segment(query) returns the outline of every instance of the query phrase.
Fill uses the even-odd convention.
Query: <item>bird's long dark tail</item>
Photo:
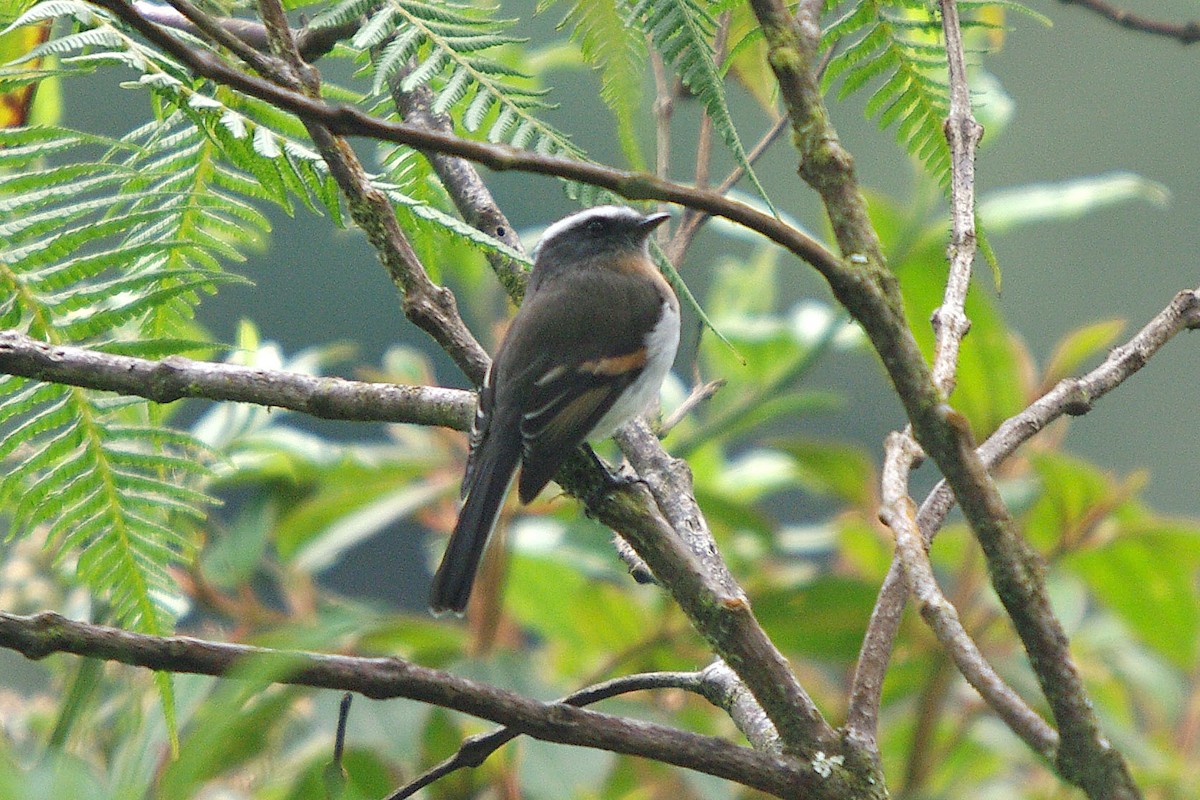
[[[429,609],[437,616],[448,612],[462,614],[470,597],[475,576],[485,548],[496,523],[500,508],[511,485],[515,473],[520,450],[517,445],[512,447],[496,447],[493,452],[484,454],[474,469],[474,480],[460,513],[439,567],[433,578]]]

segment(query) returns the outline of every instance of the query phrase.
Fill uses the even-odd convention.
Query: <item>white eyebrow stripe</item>
[[[625,218],[632,220],[640,219],[641,215],[632,209],[626,207],[614,205],[603,205],[582,210],[555,222],[545,229],[534,252],[534,258],[542,244],[560,235],[565,231],[583,223],[588,219],[599,218],[605,218],[615,220]]]

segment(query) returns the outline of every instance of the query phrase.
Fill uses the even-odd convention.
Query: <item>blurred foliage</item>
[[[465,445],[461,434],[428,428],[379,425],[349,442],[315,433],[289,412],[226,403],[189,418],[187,437],[209,455],[203,492],[223,501],[196,533],[195,551],[166,559],[182,632],[210,638],[279,647],[407,658],[545,699],[628,672],[703,668],[712,653],[662,591],[632,583],[611,550],[611,534],[550,490],[528,508],[509,502],[467,620],[461,624],[331,589],[326,575],[362,546],[397,536],[421,537],[430,564],[453,523]],[[727,383],[667,433],[666,449],[688,459],[700,504],[763,623],[823,709],[838,722],[864,629],[891,557],[891,542],[876,520],[879,443],[810,436],[808,423],[835,410],[860,408],[822,382],[820,367],[863,362],[864,340],[844,314],[818,299],[795,299],[793,270],[776,251],[727,235],[709,270],[701,307],[733,348],[706,334],[692,363],[679,363],[663,395],[667,414],[683,403],[694,377]],[[178,674],[169,693],[151,673],[60,656],[32,664],[0,652],[0,799],[49,797],[285,800],[327,797],[338,695],[271,684],[272,674],[251,663],[235,681]],[[1028,444],[998,475],[1022,533],[1046,557],[1054,599],[1108,735],[1128,754],[1150,798],[1186,798],[1200,794],[1200,521],[1159,517],[1138,498],[1145,475],[1113,475],[1062,450],[1063,421]],[[59,0],[30,25],[73,14],[62,44],[41,49],[40,26],[5,32],[3,58],[30,54],[22,75],[3,75],[5,109],[29,86],[57,114],[56,80],[115,62],[147,71],[131,88],[148,92],[157,121],[212,159],[195,177],[197,194],[215,173],[239,191],[220,200],[247,222],[269,201],[342,218],[327,177],[292,139],[303,134],[284,116],[196,82],[70,0]],[[430,60],[408,83],[428,86],[462,131],[581,156],[567,137],[535,116],[547,103],[529,48],[477,5],[442,14],[432,2],[355,2],[333,5],[326,23],[373,8],[372,25],[336,54],[370,62],[375,84],[337,95],[359,100],[400,74],[410,54]],[[1060,798],[1066,790],[959,678],[920,619],[906,615],[885,686],[880,738],[886,773],[904,797]],[[842,93],[884,79],[870,110],[885,124],[915,105],[920,135],[904,144],[934,169],[905,197],[871,196],[872,213],[922,348],[931,353],[930,312],[940,303],[946,268],[939,143],[928,8],[862,2],[842,24],[858,41],[840,62]],[[729,798],[753,796],[715,779],[613,754],[517,740],[475,770],[458,772],[425,791],[427,797]],[[982,439],[1059,379],[1093,366],[1124,330],[1121,320],[1088,321],[1066,336],[1044,365],[1036,363],[984,287],[976,285],[966,307],[972,322],[951,401]],[[712,114],[735,161],[746,157],[725,102],[725,75],[770,113],[777,113],[760,40],[743,4],[671,3],[652,39],[683,72],[682,83]],[[352,708],[339,799],[378,798],[455,751],[464,737],[489,729],[483,722],[409,701],[359,700]],[[419,253],[461,292],[462,306],[481,318],[501,307],[482,254],[514,255],[459,223],[428,165],[409,150],[381,145],[376,166]],[[643,36],[621,42],[638,69],[600,45],[607,31],[655,17],[653,6],[579,0],[565,7],[561,46],[580,50],[554,64],[597,69],[623,151],[637,165],[646,142],[636,139]],[[52,526],[45,521],[10,535],[0,555],[0,609],[23,614],[51,607],[78,618],[107,619],[109,599],[79,583],[73,555],[51,548]],[[952,519],[931,549],[938,575],[968,629],[1000,673],[1030,699],[1040,695],[987,581],[986,568],[969,533]],[[1164,199],[1161,186],[1119,174],[1008,190],[981,199],[980,220],[997,236],[1031,223],[1063,221],[1115,202]],[[353,362],[351,349],[332,345],[287,355],[246,323],[230,349],[189,326],[188,343],[239,364],[320,374]],[[731,720],[692,695],[665,691],[607,701],[602,709],[737,739]],[[398,347],[359,374],[383,382],[438,384],[430,353]],[[972,35],[1002,44],[1003,5],[974,6]],[[205,242],[228,261],[259,239],[259,227]],[[387,53],[389,26],[398,17],[421,22],[422,30]],[[878,72],[867,56],[875,46],[893,54]],[[991,97],[1004,98],[995,78],[979,73]],[[716,29],[728,24],[726,53],[716,46]],[[174,720],[160,712],[163,697],[174,698]],[[238,181],[230,161],[258,181]]]

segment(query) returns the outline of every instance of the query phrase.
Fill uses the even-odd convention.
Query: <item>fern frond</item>
[[[717,133],[764,201],[775,212],[749,161],[726,102],[722,73],[714,58],[712,43],[716,26],[715,20],[698,0],[638,0],[630,12],[630,19],[646,33],[665,60],[672,65],[683,83],[702,103]]]
[[[840,78],[839,98],[844,98],[871,85],[876,86],[865,105],[867,116],[875,118],[882,129],[895,126],[898,141],[946,188],[950,183],[950,154],[940,126],[948,110],[945,53],[940,43],[941,26],[934,9],[920,0],[885,3],[874,0],[861,0],[825,31],[824,40],[827,46],[842,45],[842,51],[830,61],[823,80],[826,89]],[[991,26],[975,14],[997,2],[961,4],[964,29]],[[1006,6],[1019,5],[1008,0],[998,0]],[[977,56],[982,51],[975,49],[968,52]]]
[[[405,92],[424,85],[433,92],[432,108],[439,113],[449,113],[469,132],[480,132],[490,141],[508,143],[540,152],[582,158],[584,154],[567,136],[539,118],[537,112],[552,107],[544,99],[545,91],[531,86],[529,76],[485,53],[522,40],[505,33],[512,21],[492,19],[477,7],[425,0],[388,0],[384,3],[344,0],[313,19],[313,26],[334,25],[368,14],[368,18],[351,43],[371,57],[373,73],[372,94],[382,94],[393,80],[399,79]]]
[[[576,0],[558,27],[570,28],[572,39],[578,43],[582,57],[600,73],[600,97],[615,117],[619,142],[626,157],[635,168],[641,169],[644,163],[636,137],[635,123],[640,107],[646,53],[642,34],[627,19],[628,4],[622,0]],[[554,0],[544,0],[539,6],[539,12],[552,5]]]

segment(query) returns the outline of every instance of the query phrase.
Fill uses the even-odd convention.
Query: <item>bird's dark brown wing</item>
[[[521,426],[522,444],[522,466],[518,489],[521,500],[526,503],[533,499],[556,473],[562,462],[586,437],[613,406],[619,397],[641,373],[646,361],[645,347],[630,354],[587,362],[571,367],[554,370],[535,383],[529,397],[528,410],[523,414]]]
[[[639,376],[646,363],[645,336],[658,323],[663,302],[658,291],[647,292],[644,277],[590,269],[583,275],[572,275],[569,293],[556,284],[543,285],[525,301],[496,357],[494,406],[491,426],[517,424],[522,444],[521,474],[518,487],[521,502],[530,502],[552,477],[567,456],[582,442],[624,391]],[[606,300],[600,312],[582,320],[570,299],[581,291]]]

